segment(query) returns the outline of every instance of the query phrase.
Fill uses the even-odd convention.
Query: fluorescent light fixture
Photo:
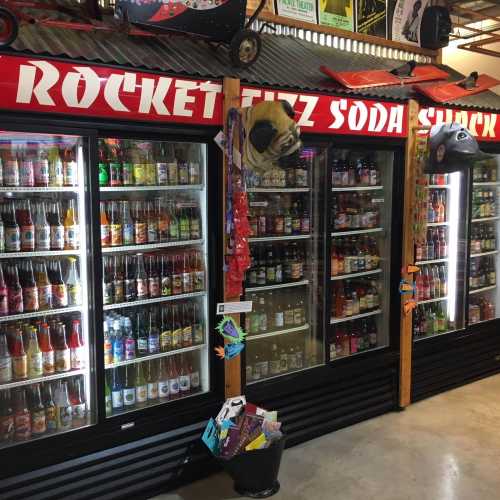
[[[460,222],[460,192],[462,180],[462,172],[454,172],[450,174],[449,205],[448,213],[449,229],[449,237],[448,250],[449,254],[448,267],[448,297],[447,306],[448,318],[450,322],[454,322],[456,314],[457,290],[457,274],[458,252],[458,239],[459,235],[458,230]]]

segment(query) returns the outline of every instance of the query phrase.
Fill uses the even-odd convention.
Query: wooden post
[[[225,394],[226,398],[236,396],[241,394],[241,358],[238,356],[230,360],[225,360]],[[226,126],[228,111],[232,108],[240,108],[240,80],[226,77],[223,81],[223,93],[224,97],[223,108],[224,130],[227,138]],[[226,196],[227,188],[227,175],[228,169],[227,158],[224,154],[223,167],[223,215],[224,253],[227,247],[227,236],[225,232]],[[224,278],[224,301],[239,301],[240,297],[229,296],[226,287]],[[239,325],[240,319],[239,314],[231,315]]]
[[[402,264],[403,268],[402,279],[413,281],[413,275],[406,273],[407,265],[414,265],[414,236],[413,231],[416,184],[416,173],[414,168],[415,160],[415,150],[416,142],[415,137],[418,132],[418,116],[419,106],[415,100],[410,100],[408,104],[408,136],[406,144],[405,159],[404,197],[403,218],[402,247]],[[411,400],[412,349],[413,345],[412,332],[412,313],[404,314],[404,298],[401,303],[400,338],[400,386],[399,403],[401,408],[409,405]]]

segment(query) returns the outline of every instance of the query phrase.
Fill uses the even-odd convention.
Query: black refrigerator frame
[[[176,433],[181,428],[189,429],[195,424],[203,424],[218,412],[224,399],[224,365],[215,358],[213,349],[215,337],[212,333],[216,324],[215,305],[223,297],[222,284],[222,189],[221,168],[212,168],[208,176],[208,167],[222,164],[222,156],[213,139],[219,129],[215,127],[180,125],[154,125],[143,122],[127,122],[89,118],[79,118],[0,111],[0,127],[4,130],[31,133],[54,133],[79,135],[83,138],[86,156],[87,200],[87,225],[90,242],[88,259],[94,282],[88,284],[93,298],[89,303],[89,338],[93,339],[95,349],[90,348],[90,357],[95,356],[94,363],[95,397],[97,413],[94,424],[62,434],[18,444],[14,446],[0,449],[0,493],[9,491],[10,478],[19,477],[21,481],[26,472],[46,469],[55,470],[65,462],[82,459],[85,455],[104,451],[112,455],[112,449],[169,431]],[[207,145],[207,174],[205,179],[207,192],[207,206],[216,208],[207,211],[208,267],[208,322],[207,337],[209,360],[210,389],[207,393],[107,418],[105,414],[104,389],[104,368],[102,318],[102,266],[100,242],[99,191],[97,161],[98,157],[97,138],[103,135],[110,135],[114,137],[170,140],[182,142],[197,141]],[[203,450],[200,439],[200,448],[193,451],[199,455]],[[190,462],[191,458],[187,456],[184,463]],[[201,431],[197,431],[197,438],[201,438]]]
[[[391,234],[391,261],[390,266],[391,278],[389,326],[390,332],[388,346],[325,363],[316,367],[245,386],[245,356],[242,357],[242,384],[247,400],[260,404],[268,409],[278,411],[288,437],[287,446],[300,443],[334,430],[398,408],[399,404],[399,345],[400,301],[399,288],[401,264],[401,247],[404,174],[404,152],[405,140],[359,136],[310,135],[302,135],[304,145],[327,150],[335,148],[363,150],[370,148],[394,152]],[[316,292],[320,309],[318,319],[323,336],[326,357],[327,339],[326,331],[330,326],[330,249],[331,241],[329,221],[331,197],[331,175],[328,167],[322,193],[313,193],[320,197],[320,227],[318,231],[320,250],[319,270],[321,289]]]
[[[495,319],[471,325],[468,324],[468,311],[470,256],[471,214],[473,186],[473,178],[471,170],[467,185],[468,191],[467,195],[468,211],[466,258],[464,271],[465,275],[466,300],[465,305],[465,327],[455,332],[413,342],[412,359],[411,392],[411,402],[416,402],[446,391],[453,389],[495,374],[500,372],[500,318]],[[480,144],[481,150],[494,154],[500,154],[500,146],[495,143],[484,142]]]

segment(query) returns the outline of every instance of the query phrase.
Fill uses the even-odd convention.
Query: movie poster
[[[274,0],[267,0],[262,12],[266,13],[273,14],[275,13],[274,2]],[[260,0],[247,0],[247,10],[249,10],[252,14],[257,9],[260,3]]]
[[[356,0],[356,6],[357,10],[356,15],[356,31],[360,33],[386,38],[387,36],[387,22],[386,11],[387,9],[386,0]]]
[[[394,13],[392,25],[392,40],[414,45],[420,46],[420,27],[423,13],[428,4],[429,0],[398,0],[396,6]]]
[[[276,0],[276,13],[281,16],[317,24],[316,4],[316,0]]]
[[[353,31],[354,29],[354,0],[319,0],[319,19],[321,25],[329,26],[346,30]]]

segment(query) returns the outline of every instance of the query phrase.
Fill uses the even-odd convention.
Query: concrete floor
[[[460,388],[413,405],[403,412],[388,414],[327,435],[285,451],[280,473],[281,491],[272,498],[276,500],[494,500],[500,500],[500,375]],[[154,500],[227,500],[239,497],[232,491],[232,483],[225,474],[220,474],[159,497]]]

